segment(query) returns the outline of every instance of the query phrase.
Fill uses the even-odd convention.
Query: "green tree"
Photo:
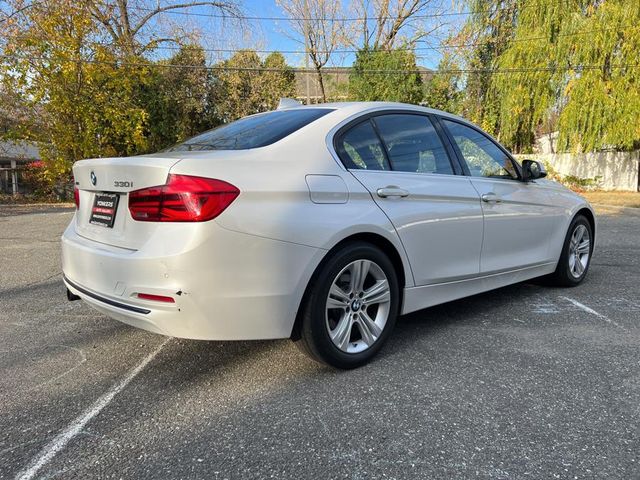
[[[546,120],[561,100],[561,84],[565,75],[565,69],[571,59],[568,51],[561,57],[557,55],[559,35],[564,26],[580,10],[575,8],[578,2],[560,5],[549,0],[529,3],[519,11],[512,37],[495,62],[495,69],[509,70],[509,73],[492,75],[490,88],[493,98],[498,99],[496,123],[500,139],[516,151],[521,152],[529,151],[534,143],[536,131]],[[559,66],[558,72],[553,70]]]
[[[461,30],[452,40],[453,44],[466,45],[470,46],[461,50],[468,69],[476,71],[467,75],[465,80],[464,97],[462,101],[462,112],[465,116],[491,133],[497,134],[499,97],[491,87],[492,75],[489,71],[495,68],[499,57],[509,44],[517,21],[518,11],[518,5],[524,2],[517,0],[467,0],[468,9],[473,12]]]
[[[268,56],[263,62],[254,50],[243,50],[236,53],[230,58],[217,66],[211,88],[217,118],[226,123],[248,115],[270,110],[275,108],[280,98],[290,96],[295,93],[295,78],[293,70],[287,66],[283,56],[279,53],[274,53]]]
[[[640,70],[637,66],[640,55],[640,2],[631,2],[620,0],[609,0],[602,2],[591,1],[587,7],[582,9],[584,13],[573,17],[573,22],[563,25],[564,36],[559,37],[558,57],[563,54],[569,56],[572,65],[596,65],[597,68],[583,69],[576,67],[564,72],[560,84],[562,88],[561,111],[558,125],[559,133],[558,148],[579,151],[590,151],[613,147],[625,150],[640,148]],[[590,32],[577,36],[569,36],[574,32]]]
[[[463,92],[460,88],[461,76],[458,72],[460,68],[450,55],[445,54],[439,63],[437,71],[425,86],[425,96],[424,103],[429,107],[453,113],[460,113],[462,97]]]
[[[475,74],[467,80],[466,105],[477,105],[479,109],[467,109],[472,118],[498,134],[498,138],[516,151],[530,150],[536,134],[557,129],[559,133],[558,146],[561,150],[590,151],[605,148],[631,149],[640,147],[640,127],[637,120],[640,114],[640,71],[635,66],[640,55],[640,3],[621,0],[570,0],[561,4],[554,0],[532,0],[518,3],[519,9],[507,8],[509,22],[505,21],[500,28],[507,31],[491,54],[491,61],[479,66],[503,71],[499,73],[478,74],[484,81],[481,91],[475,88]],[[481,53],[485,45],[471,49],[472,59]],[[468,68],[478,68],[477,64],[470,62]],[[474,17],[469,22],[483,23]],[[481,2],[484,7],[492,2]],[[496,8],[502,2],[493,2]]]
[[[85,1],[58,0],[34,3],[19,16],[13,17],[10,24],[5,26],[4,55],[0,68],[0,74],[6,91],[19,100],[23,108],[40,114],[39,118],[31,117],[20,125],[22,136],[40,142],[42,155],[47,167],[47,174],[53,181],[68,174],[74,161],[88,157],[126,155],[136,153],[146,147],[145,128],[147,114],[138,101],[139,85],[144,82],[146,70],[118,64],[118,60],[111,51],[100,42],[100,36]]]
[[[148,128],[149,150],[155,151],[183,140],[216,125],[216,119],[210,99],[210,89],[211,75],[207,67],[204,50],[199,45],[183,45],[176,54],[167,60],[158,62],[158,66],[152,69],[152,77],[145,91],[145,106],[149,114]]]
[[[22,126],[27,124],[30,121],[37,121],[41,116],[39,112],[27,110],[27,107],[21,98],[15,96],[15,91],[9,91],[6,84],[0,79],[0,139],[5,138],[11,139],[13,138],[18,139],[25,135]],[[9,80],[7,84],[12,84]]]
[[[265,110],[271,110],[276,108],[281,98],[292,97],[296,97],[295,71],[286,63],[285,57],[280,52],[273,52],[266,57],[263,63],[264,70],[259,77],[259,84],[258,88],[261,93],[262,99],[262,108]]]
[[[397,49],[399,50],[360,50],[356,55],[356,59],[349,77],[349,83],[348,90],[350,98],[361,101],[394,101],[412,103],[418,103],[422,98],[422,78],[418,72],[415,55],[412,51]]]
[[[216,113],[223,123],[229,122],[245,116],[257,113],[263,110],[260,94],[257,87],[259,83],[259,76],[261,72],[262,64],[258,54],[252,50],[241,50],[225,61],[218,65],[212,87]]]
[[[20,0],[6,0],[1,8],[0,34],[0,79],[2,96],[11,99],[0,107],[0,128],[7,137],[32,139],[39,142],[49,179],[67,176],[74,161],[87,157],[132,155],[173,142],[209,126],[212,122],[206,99],[209,89],[203,53],[187,45],[159,68],[150,68],[152,63],[148,58],[161,43],[181,44],[180,34],[160,35],[159,16],[164,12],[188,9],[193,6],[208,7],[234,17],[240,13],[236,2],[221,0],[189,0],[159,4],[150,0],[131,2],[124,0],[42,0],[35,2]],[[203,68],[175,68],[192,62]]]

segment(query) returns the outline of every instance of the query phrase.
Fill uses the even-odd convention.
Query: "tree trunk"
[[[317,67],[316,69],[320,88],[322,99],[322,103],[326,103],[326,97],[324,83],[322,74],[321,69]]]

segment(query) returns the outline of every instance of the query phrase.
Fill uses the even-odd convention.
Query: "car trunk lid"
[[[139,249],[158,227],[158,223],[134,221],[128,211],[128,195],[131,191],[153,186],[165,184],[171,167],[181,160],[175,153],[143,156],[93,159],[80,161],[74,165],[73,172],[76,186],[79,190],[80,205],[76,217],[76,230],[79,235],[97,242],[133,250]]]

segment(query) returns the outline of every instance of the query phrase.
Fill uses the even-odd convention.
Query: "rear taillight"
[[[129,192],[129,210],[133,219],[139,221],[166,222],[198,222],[210,220],[216,217],[221,213],[233,202],[240,192],[235,186],[220,180],[193,176],[170,174],[166,184]]]
[[[74,200],[76,207],[76,209],[79,209],[80,203],[80,195],[78,185],[74,186]]]

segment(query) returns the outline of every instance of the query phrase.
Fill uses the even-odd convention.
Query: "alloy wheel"
[[[569,271],[574,278],[580,278],[584,273],[588,265],[591,250],[590,249],[590,237],[589,232],[585,225],[578,223],[571,237],[569,248],[568,263],[569,261]]]
[[[378,340],[384,329],[389,316],[391,297],[391,291],[388,279],[381,267],[373,261],[362,259],[351,262],[338,273],[331,285],[326,303],[326,327],[333,344],[340,350],[347,353],[359,353],[369,348]]]

